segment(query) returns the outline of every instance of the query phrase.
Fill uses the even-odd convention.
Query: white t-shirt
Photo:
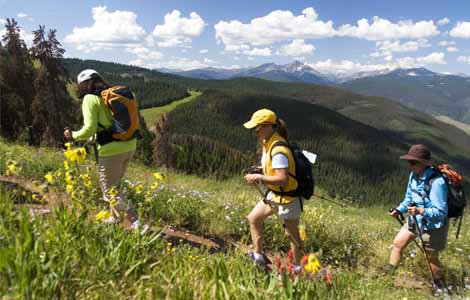
[[[272,168],[275,169],[285,169],[289,167],[289,163],[288,158],[285,154],[281,153],[276,153],[272,158]],[[263,152],[261,162],[263,168],[264,170],[266,158],[267,153]]]

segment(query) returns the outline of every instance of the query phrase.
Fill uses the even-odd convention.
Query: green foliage
[[[136,95],[139,102],[139,108],[143,109],[152,107],[165,105],[182,98],[190,96],[186,87],[177,83],[169,77],[162,76],[163,78],[156,77],[152,71],[142,68],[112,63],[107,63],[91,60],[69,59],[64,59],[63,62],[71,77],[75,79],[81,70],[88,69],[96,69],[110,85],[122,85],[129,86]]]
[[[408,176],[405,166],[399,164],[398,157],[407,149],[406,145],[384,132],[351,120],[337,113],[319,106],[272,96],[246,96],[232,97],[218,91],[207,91],[195,101],[175,109],[167,116],[176,156],[176,168],[201,175],[214,175],[219,178],[238,175],[243,168],[256,162],[256,139],[241,125],[258,109],[265,107],[272,109],[286,122],[289,130],[290,140],[299,143],[302,147],[319,155],[319,161],[314,170],[317,180],[317,184],[333,195],[348,197],[361,204],[397,202],[402,196],[403,190],[402,186]]]
[[[304,277],[294,280],[275,274],[265,274],[252,265],[241,250],[234,249],[213,253],[187,245],[169,243],[162,239],[159,231],[143,235],[125,230],[120,225],[112,226],[96,222],[90,212],[96,208],[95,194],[84,194],[83,209],[76,210],[58,204],[49,215],[32,217],[27,209],[13,203],[14,199],[0,186],[0,293],[4,299],[264,299],[400,299],[428,299],[429,291],[395,287],[392,277],[379,275],[379,267],[387,261],[389,252],[387,248],[399,228],[383,209],[365,208],[344,208],[316,201],[307,203],[302,221],[306,226],[308,238],[305,244],[306,251],[322,251],[321,261],[333,271],[333,282],[330,286],[320,279],[308,279]],[[151,225],[170,225],[215,237],[236,238],[235,242],[248,241],[249,237],[245,216],[254,204],[257,193],[234,181],[228,184],[210,180],[198,180],[210,188],[210,192],[198,191],[193,178],[169,173],[170,184],[156,184],[150,173],[155,171],[142,166],[132,165],[129,174],[133,174],[132,182],[126,180],[125,193],[138,209],[140,216]],[[470,268],[470,229],[465,221],[460,240],[449,237],[449,245],[442,257],[448,277],[461,297],[468,297],[469,292],[461,283],[470,283],[470,278],[464,272]],[[12,155],[24,157],[21,170],[40,180],[48,169],[54,171],[61,165],[62,157],[45,148],[37,149],[0,143],[0,174],[5,170],[5,161],[11,159]],[[410,246],[404,254],[403,264],[397,277],[408,276],[410,272],[422,279],[427,277],[424,257],[409,255],[417,249]],[[273,250],[285,250],[288,242],[277,219],[273,217],[265,223],[267,248]],[[63,192],[63,187],[58,185],[59,192]]]

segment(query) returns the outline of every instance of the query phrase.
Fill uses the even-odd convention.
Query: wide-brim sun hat
[[[408,153],[400,157],[401,160],[412,161],[417,161],[427,166],[431,166],[435,164],[434,163],[431,158],[431,152],[425,145],[419,144],[416,145],[412,145],[409,150]]]
[[[277,117],[275,113],[272,111],[268,109],[261,109],[253,113],[253,114],[250,120],[244,123],[244,127],[248,129],[252,129],[259,125],[272,124],[270,125],[276,124]]]

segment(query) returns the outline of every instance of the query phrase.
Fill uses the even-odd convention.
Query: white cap
[[[92,76],[96,74],[96,75],[100,76],[98,72],[92,69],[87,69],[82,71],[81,71],[77,77],[77,83],[80,84],[83,82],[92,78]]]

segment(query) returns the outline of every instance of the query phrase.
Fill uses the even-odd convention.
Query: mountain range
[[[451,75],[436,73],[424,68],[397,69],[393,70],[385,69],[368,72],[361,72],[351,73],[327,71],[322,73],[299,61],[294,61],[293,63],[282,65],[270,63],[251,68],[233,69],[207,68],[184,71],[161,69],[159,71],[192,78],[205,79],[229,79],[243,77],[254,77],[273,81],[311,83],[323,85],[337,86],[354,92],[366,95],[384,97],[397,101],[407,106],[434,116],[446,116],[456,121],[470,124],[470,77],[462,74],[456,75]]]
[[[358,72],[331,71],[321,72],[316,70],[307,64],[299,61],[295,61],[291,63],[282,65],[272,63],[268,63],[253,67],[233,69],[215,68],[212,67],[188,70],[187,71],[175,70],[164,68],[156,69],[156,71],[178,75],[186,77],[202,79],[228,79],[240,77],[254,77],[268,80],[288,82],[300,82],[322,84],[333,85],[360,78],[385,74],[392,71],[386,68],[368,72],[364,71]]]

